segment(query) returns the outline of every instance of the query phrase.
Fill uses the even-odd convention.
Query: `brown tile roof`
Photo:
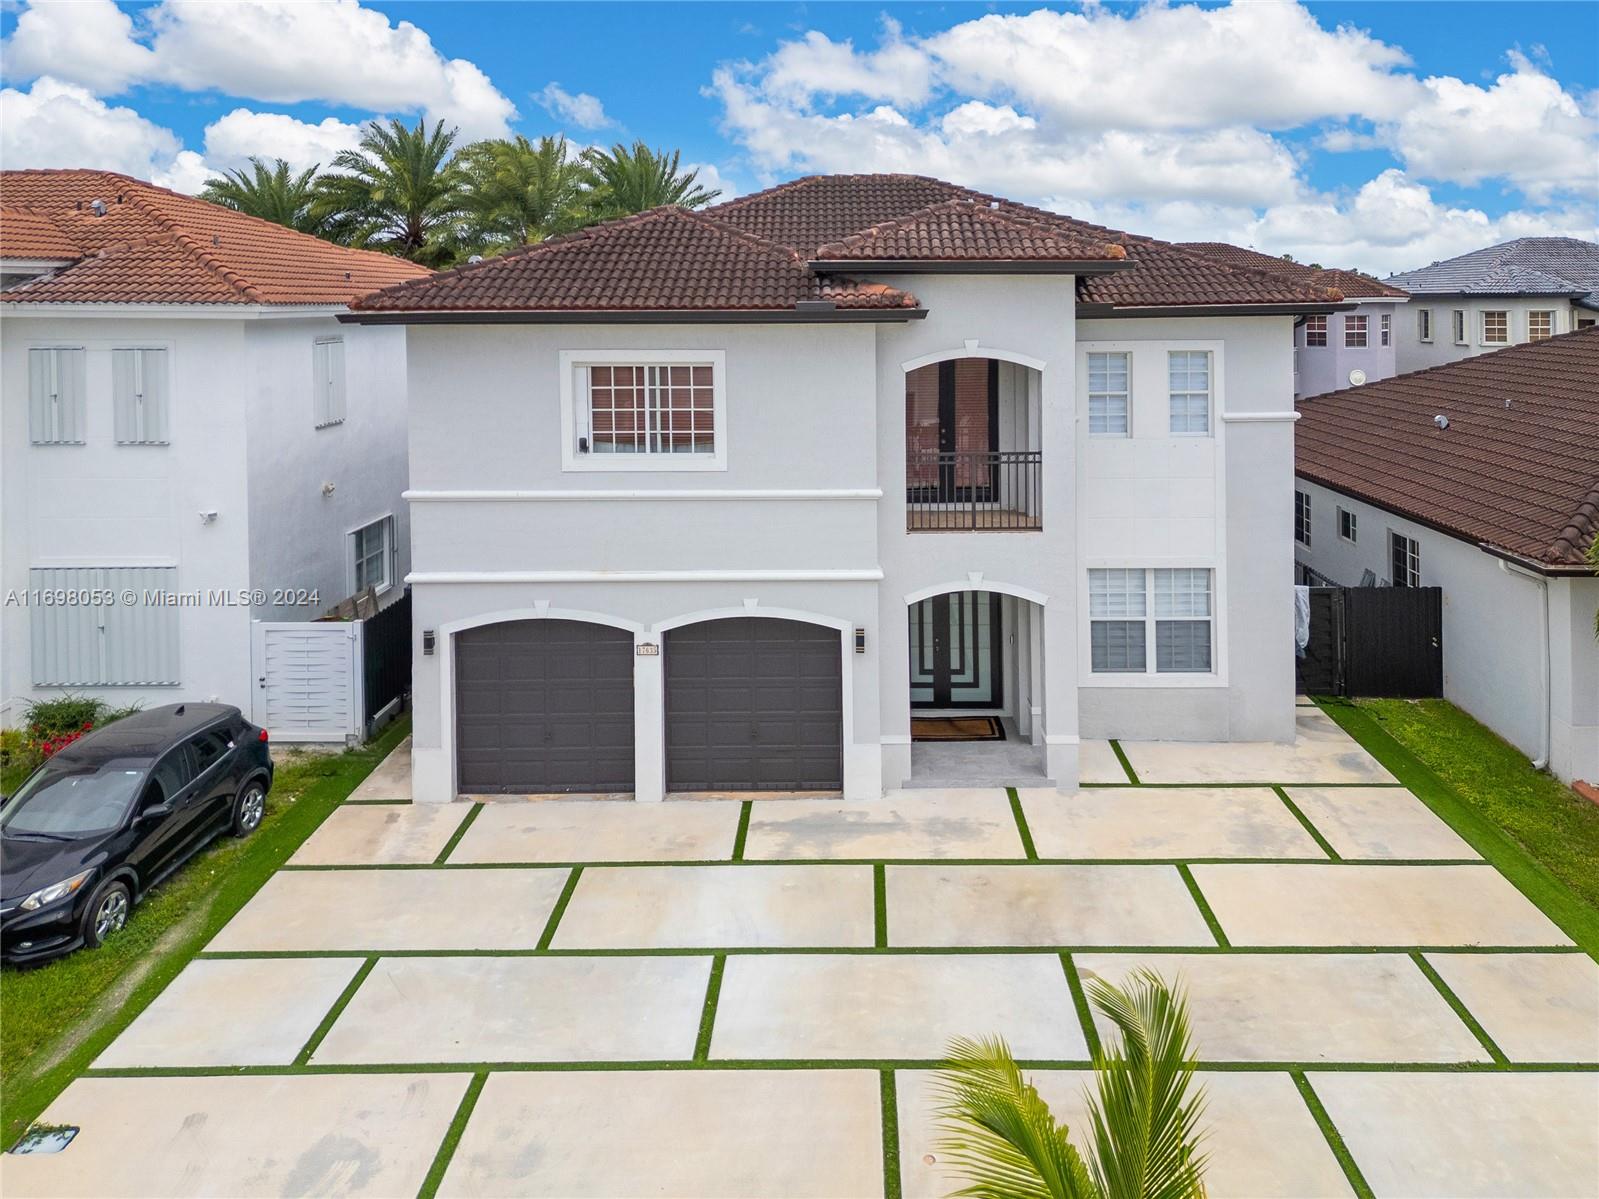
[[[816,248],[812,261],[833,263],[842,261],[1013,262],[1022,261],[1053,262],[1119,262],[1127,257],[1124,247],[1102,239],[1085,237],[1027,218],[1007,213],[969,199],[956,199],[934,205],[902,218],[877,224],[850,237]]]
[[[799,302],[827,302],[846,309],[905,309],[917,306],[913,295],[884,285],[815,273],[794,250],[730,228],[700,213],[668,206],[595,226],[368,296],[351,307],[364,311],[466,310],[471,311],[722,311],[793,310]]]
[[[1301,476],[1470,541],[1482,543],[1549,567],[1576,567],[1599,530],[1599,409],[1594,386],[1599,377],[1599,328],[1592,328],[1300,401],[1296,435],[1296,471]],[[1448,428],[1437,427],[1437,415],[1448,417]]]
[[[1388,297],[1399,299],[1408,298],[1408,292],[1359,272],[1341,269],[1314,267],[1246,248],[1219,242],[1177,243],[1183,248],[1230,265],[1278,274],[1286,278],[1310,283],[1337,290],[1348,300]]]
[[[428,274],[425,268],[393,256],[344,247],[116,173],[86,170],[0,171],[0,194],[8,219],[14,209],[48,221],[59,235],[58,248],[74,245],[77,264],[0,294],[6,302],[341,304],[370,291]],[[22,257],[46,235],[36,219],[19,223],[0,221],[0,256]],[[104,216],[94,213],[94,200],[105,202]]]
[[[930,178],[896,174],[810,176],[694,213],[680,220],[628,218],[547,243],[555,253],[535,247],[363,300],[360,310],[444,311],[485,309],[574,311],[730,309],[789,310],[797,299],[834,299],[841,307],[916,308],[915,298],[903,290],[887,295],[834,273],[846,261],[852,276],[869,270],[873,262],[917,260],[921,263],[1099,261],[1109,273],[1077,275],[1078,299],[1087,306],[1148,308],[1262,305],[1292,311],[1338,303],[1342,296],[1327,288],[1217,261],[1166,243],[1105,228]],[[692,256],[709,253],[716,266]]]
[[[0,206],[0,257],[23,259],[56,260],[74,260],[84,252],[77,242],[46,212],[24,207]]]

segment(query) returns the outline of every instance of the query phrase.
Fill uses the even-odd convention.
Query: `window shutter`
[[[86,426],[85,413],[86,375],[85,352],[82,348],[50,348],[29,350],[30,392],[30,441],[35,444],[83,444]]]
[[[329,423],[343,422],[346,414],[345,361],[345,346],[342,339],[329,343]]]
[[[177,585],[177,567],[31,567],[29,586],[38,590],[77,592],[72,598],[114,598],[114,603],[55,603],[29,608],[33,682],[38,686],[178,685],[179,681],[179,607],[175,604],[145,603],[149,592],[173,592]],[[125,603],[122,596],[131,591],[135,603]]]
[[[313,382],[312,386],[314,423],[318,428],[328,424],[328,412],[329,342],[318,341],[313,344]]]
[[[112,354],[115,439],[119,444],[165,444],[169,442],[167,413],[169,401],[167,353],[164,349],[141,349],[115,349]]]
[[[345,417],[344,343],[342,339],[319,339],[313,345],[313,369],[314,421],[318,428],[342,422]]]

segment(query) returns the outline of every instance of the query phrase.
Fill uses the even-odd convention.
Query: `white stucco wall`
[[[1448,363],[1526,342],[1528,338],[1528,311],[1554,311],[1554,335],[1572,331],[1578,318],[1587,319],[1597,315],[1590,311],[1576,309],[1564,298],[1476,297],[1414,295],[1396,319],[1398,373],[1405,373]],[[1509,343],[1488,345],[1482,341],[1482,311],[1502,311],[1509,312]],[[1432,338],[1429,344],[1419,340],[1419,314],[1422,309],[1432,312]],[[1453,330],[1453,313],[1456,309],[1466,313],[1466,343],[1457,344]]]
[[[1388,535],[1392,530],[1419,542],[1421,585],[1443,588],[1444,695],[1536,760],[1544,755],[1545,680],[1547,671],[1551,714],[1550,769],[1563,779],[1599,777],[1599,645],[1593,638],[1594,611],[1599,607],[1599,579],[1533,578],[1464,541],[1300,478],[1294,485],[1311,496],[1311,547],[1295,544],[1295,559],[1343,585],[1358,585],[1364,569],[1371,569],[1379,580],[1390,578]],[[1340,507],[1356,514],[1357,540],[1352,544],[1338,536],[1337,511]],[[1546,584],[1551,638],[1547,663],[1542,638]]]
[[[1296,399],[1351,387],[1350,372],[1357,369],[1364,372],[1368,382],[1376,382],[1399,373],[1397,362],[1398,341],[1405,332],[1400,326],[1411,319],[1402,300],[1362,302],[1351,311],[1327,314],[1327,346],[1309,346],[1303,322],[1294,329]],[[1345,326],[1350,316],[1365,316],[1367,320],[1367,344],[1363,347],[1345,346]],[[1391,318],[1390,344],[1382,345],[1381,324],[1383,315]]]

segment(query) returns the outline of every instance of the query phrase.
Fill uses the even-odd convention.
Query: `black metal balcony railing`
[[[956,452],[914,451],[907,455],[907,529],[911,531],[1040,530],[1042,452],[1038,451]]]

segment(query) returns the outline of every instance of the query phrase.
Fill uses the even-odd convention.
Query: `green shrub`
[[[138,711],[138,704],[112,710],[103,700],[85,696],[69,694],[52,699],[32,701],[25,706],[26,743],[43,760],[90,731]]]

